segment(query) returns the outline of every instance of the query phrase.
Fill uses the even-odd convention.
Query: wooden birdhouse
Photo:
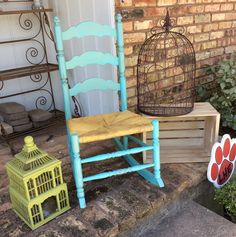
[[[70,207],[68,195],[67,186],[63,181],[61,166],[61,162],[55,158],[50,156],[45,152],[37,148],[32,137],[29,136],[24,139],[25,144],[21,152],[16,155],[14,159],[7,163],[6,167],[10,182],[9,189],[12,204],[14,210],[17,214],[31,229],[35,229],[51,220],[69,209]]]

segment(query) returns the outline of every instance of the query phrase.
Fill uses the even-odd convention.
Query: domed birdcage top
[[[50,156],[45,152],[38,148],[36,144],[34,142],[33,137],[29,136],[26,136],[24,140],[24,146],[21,152],[15,155],[15,158],[9,162],[8,166],[12,166],[15,170],[17,172],[22,175],[25,175],[33,171],[35,172],[36,170],[41,169],[45,166],[60,162],[55,158],[51,156]]]
[[[168,9],[165,19],[161,23],[162,27],[162,31],[158,31],[158,28],[153,28],[151,32],[152,34],[143,44],[139,53],[137,71],[138,110],[143,113],[155,116],[171,116],[185,114],[192,111],[194,103],[194,92],[195,70],[196,65],[195,58],[195,54],[193,46],[189,39],[183,35],[183,28],[175,28],[179,31],[173,29],[174,21],[169,15]]]

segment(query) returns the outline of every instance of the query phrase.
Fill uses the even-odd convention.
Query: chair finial
[[[122,17],[120,13],[117,13],[116,18],[118,22],[121,22],[122,21]]]
[[[59,17],[57,15],[56,17],[55,15],[54,20],[55,25],[59,25],[60,21]]]

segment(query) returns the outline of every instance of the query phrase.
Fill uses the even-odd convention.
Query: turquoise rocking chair
[[[124,48],[122,18],[119,13],[116,17],[116,29],[106,25],[100,25],[94,22],[83,22],[76,26],[70,28],[64,32],[61,31],[60,22],[58,17],[54,17],[54,26],[59,70],[62,86],[64,98],[64,104],[68,138],[68,144],[78,200],[81,208],[86,208],[84,189],[84,182],[101,179],[130,172],[137,172],[148,181],[154,185],[164,187],[160,172],[160,158],[159,133],[159,123],[155,120],[151,121],[146,118],[127,110],[126,85],[124,58]],[[107,90],[120,91],[121,105],[121,112],[78,118],[72,118],[72,114],[70,104],[71,98],[79,93],[84,93],[93,90]],[[88,51],[67,61],[64,56],[63,41],[70,40],[73,38],[81,38],[91,36],[101,37],[105,36],[114,37],[117,42],[118,57],[111,54],[94,51]],[[89,78],[71,88],[68,87],[67,71],[79,67],[84,67],[95,64],[101,65],[110,64],[119,68],[119,83],[112,80],[106,80],[99,78]],[[82,164],[90,163],[123,156],[128,163],[130,167],[102,173],[86,177],[83,176]],[[80,144],[104,140],[113,139],[118,150],[111,153],[97,155],[92,157],[84,158],[80,158]],[[153,150],[153,163],[149,164],[139,164],[132,156],[132,154],[141,153],[148,150]],[[133,135],[144,132],[152,132],[153,136],[153,145],[147,145]],[[136,143],[137,147],[129,148],[129,141]],[[153,168],[153,173],[146,169],[149,168]]]

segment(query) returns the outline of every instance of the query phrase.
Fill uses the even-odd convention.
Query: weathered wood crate
[[[179,116],[173,117],[158,117],[146,116],[151,119],[155,119],[159,120],[160,124],[160,150],[161,163],[171,163],[194,162],[208,162],[212,146],[218,139],[219,127],[220,119],[220,115],[209,103],[206,102],[202,103],[195,103],[194,110],[190,113],[186,115]],[[152,161],[152,153],[149,151],[143,153],[143,159],[144,163],[148,163]],[[143,139],[147,144],[151,144],[152,138],[152,133],[143,134]]]

